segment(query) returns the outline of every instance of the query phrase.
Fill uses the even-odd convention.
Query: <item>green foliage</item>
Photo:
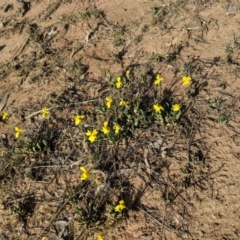
[[[117,38],[113,40],[113,45],[116,47],[122,45],[123,42],[121,38]]]
[[[83,225],[87,228],[93,223],[95,223],[100,220],[101,220],[102,211],[103,211],[102,207],[99,203],[98,201],[93,201],[86,203],[87,204],[83,207],[79,206],[76,207],[76,211],[79,217],[79,219]]]

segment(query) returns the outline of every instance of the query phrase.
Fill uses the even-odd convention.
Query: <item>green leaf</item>
[[[37,143],[37,147],[40,151],[41,150],[41,146],[39,142]]]
[[[45,147],[47,146],[47,142],[44,138],[42,141],[42,142]]]

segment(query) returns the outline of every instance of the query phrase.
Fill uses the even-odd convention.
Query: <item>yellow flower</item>
[[[125,106],[129,103],[128,102],[122,99],[121,99],[119,103],[119,106]]]
[[[182,79],[182,84],[184,85],[188,85],[191,81],[191,77],[189,76],[183,76]]]
[[[126,72],[126,76],[129,80],[130,76],[130,70],[127,70]]]
[[[43,118],[47,117],[50,113],[50,112],[47,108],[43,108],[41,111],[42,115]]]
[[[81,178],[79,179],[84,180],[85,180],[89,179],[91,174],[90,173],[85,167],[80,167],[80,169],[82,172]]]
[[[106,104],[107,108],[111,108],[111,105],[113,101],[111,97],[106,97],[105,101],[106,99]]]
[[[175,104],[172,106],[172,110],[175,112],[178,112],[180,110],[181,106],[179,104]]]
[[[6,120],[8,117],[8,113],[7,112],[3,112],[2,119],[2,120]]]
[[[154,108],[155,112],[159,113],[158,112],[164,111],[164,107],[158,104],[154,104],[153,106],[153,110]]]
[[[121,129],[121,126],[119,124],[115,124],[113,127],[114,131],[115,129],[115,134],[117,135]]]
[[[48,238],[44,237],[43,236],[41,240],[48,240]]]
[[[74,117],[75,123],[76,126],[80,124],[82,121],[83,118],[84,120],[85,116],[83,115],[78,115]]]
[[[105,121],[103,124],[102,131],[104,134],[109,134],[110,132],[110,127],[108,126],[108,122]]]
[[[91,143],[95,141],[97,137],[98,132],[95,128],[93,131],[88,130],[86,134],[88,137],[88,139]]]
[[[163,78],[158,74],[156,77],[155,81],[154,82],[155,86],[156,85],[160,84],[163,80]]]
[[[97,240],[104,240],[103,235],[101,234],[97,234]]]
[[[125,209],[126,209],[126,206],[124,200],[120,200],[118,205],[117,206],[116,205],[114,209],[115,211],[116,212],[120,212]]]
[[[117,79],[116,84],[116,88],[121,88],[122,84],[122,81],[120,76],[118,76]]]
[[[15,137],[16,139],[19,138],[19,137],[21,134],[23,130],[19,127],[15,127]]]

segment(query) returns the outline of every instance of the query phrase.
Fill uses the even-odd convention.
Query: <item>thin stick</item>
[[[42,110],[40,110],[38,111],[33,113],[26,117],[25,119],[29,118],[42,112]],[[50,107],[52,108],[47,108],[47,110],[50,110],[57,107]]]
[[[190,28],[191,27],[187,28],[178,28],[180,29],[174,28],[170,30],[172,31],[176,30],[177,31],[181,31],[185,29],[188,30],[192,30],[202,28],[200,27],[194,27]]]
[[[24,119],[26,119],[38,114],[42,112],[42,110],[38,110],[40,111],[37,111],[31,114]],[[97,98],[95,99],[93,99],[80,102],[77,104],[82,104],[95,101],[99,99]],[[46,108],[49,110],[56,108],[58,107],[52,107],[50,108]]]

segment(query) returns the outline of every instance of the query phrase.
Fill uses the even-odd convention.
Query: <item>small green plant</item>
[[[219,100],[215,99],[211,99],[210,101],[209,99],[209,104],[210,108],[215,109],[220,109],[221,105],[221,102]]]
[[[104,15],[102,11],[94,7],[95,8],[91,8],[86,10],[82,12],[79,12],[77,15],[77,17],[81,19],[85,19],[89,18],[93,16],[93,17],[98,18]]]
[[[82,11],[84,12],[79,12],[78,15],[79,18],[84,19],[85,19],[91,16],[90,12],[88,11]]]
[[[80,219],[80,220],[85,227],[88,228],[92,223],[96,223],[96,222],[101,220],[103,211],[102,206],[97,203],[97,201],[94,201],[86,203],[86,206],[82,207],[83,206],[78,206],[76,207],[76,211]]]
[[[75,24],[79,19],[80,16],[82,16],[78,13],[79,14],[62,14],[59,18],[60,21],[65,24]]]
[[[98,18],[104,16],[104,12],[96,8],[94,8],[90,10],[90,15],[96,17],[94,18]]]
[[[175,125],[177,123],[181,116],[181,105],[176,103],[176,104],[171,105],[171,104],[167,102],[163,102],[162,104],[155,104],[153,105],[154,113],[154,117],[155,121],[160,123],[163,124],[171,124]]]
[[[115,47],[119,46],[123,43],[121,38],[117,38],[113,40],[113,44]]]
[[[127,28],[124,26],[117,26],[114,30],[114,35],[117,39],[117,37],[121,37],[127,32]]]
[[[191,178],[192,176],[191,171],[188,170],[188,168],[184,168],[186,169],[182,169],[183,178],[183,180],[184,178],[183,183],[185,187],[189,187],[191,183]]]
[[[157,6],[151,7],[152,18],[151,23],[154,26],[159,23],[162,23],[163,22],[170,11],[169,7],[167,5],[162,7]]]
[[[226,53],[232,55],[230,54],[234,53],[235,50],[239,50],[240,48],[240,44],[239,42],[240,36],[238,37],[237,38],[234,34],[234,38],[230,40],[226,47]]]
[[[227,43],[225,51],[227,56],[226,57],[225,62],[229,64],[233,63],[235,61],[234,59],[234,55],[236,59],[238,56],[239,51],[240,49],[240,45],[239,41],[240,37],[237,37],[234,35],[233,39],[230,40],[229,43]],[[236,55],[235,53],[236,51]]]
[[[163,196],[161,196],[164,201],[168,202],[172,202],[173,201],[175,197],[174,193],[170,191],[171,192],[166,191],[161,195]]]
[[[151,11],[153,15],[155,15],[159,12],[160,8],[155,6],[156,7],[151,7]]]
[[[19,217],[20,216],[22,211],[21,210],[20,204],[17,202],[13,204],[12,203],[11,210],[12,215]]]
[[[18,148],[22,150],[22,151],[26,153],[37,152],[42,151],[47,145],[47,141],[45,139],[39,140],[34,140],[32,139],[28,141],[25,139],[21,139],[18,143]]]
[[[220,114],[218,119],[218,123],[221,125],[226,123],[228,121],[229,115],[227,112],[224,112]]]
[[[83,66],[80,61],[74,61],[70,62],[68,67],[69,71],[80,71],[78,72],[82,73],[84,67]]]

